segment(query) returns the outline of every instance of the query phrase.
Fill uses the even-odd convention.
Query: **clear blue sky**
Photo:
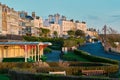
[[[46,19],[49,14],[53,14],[58,13],[65,16],[69,19],[73,19],[72,18],[75,20],[83,21],[87,22],[87,26],[90,27],[96,28],[97,29],[101,29],[105,24],[109,27],[111,27],[119,31],[120,33],[120,0],[0,0],[1,3],[4,4],[8,5],[11,8],[13,8],[18,11],[23,11],[21,10],[27,11],[30,15],[32,11],[35,11],[37,15],[42,17]]]

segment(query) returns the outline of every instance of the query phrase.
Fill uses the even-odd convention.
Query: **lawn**
[[[1,74],[0,75],[0,80],[10,80],[7,75]]]
[[[67,52],[69,53],[63,55],[63,59],[70,61],[81,61],[86,62],[90,62],[90,61],[75,54],[71,52]]]

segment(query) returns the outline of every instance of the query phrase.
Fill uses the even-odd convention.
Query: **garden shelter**
[[[53,45],[49,42],[0,42],[0,60],[2,60],[4,58],[11,58],[24,57],[25,58],[25,62],[27,62],[27,59],[31,57],[33,59],[34,58],[35,63],[36,61],[40,61],[40,56],[44,54],[43,53],[44,48],[48,46],[49,45]],[[36,58],[37,55],[38,58]]]

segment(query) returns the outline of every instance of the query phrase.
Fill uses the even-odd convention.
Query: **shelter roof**
[[[0,42],[0,45],[52,45],[52,43],[48,42]]]

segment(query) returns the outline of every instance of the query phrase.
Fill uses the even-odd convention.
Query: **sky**
[[[106,27],[110,27],[116,30],[120,33],[120,0],[0,0],[1,3],[4,4],[8,5],[10,8],[14,8],[17,11],[25,11],[29,13],[31,16],[31,14],[33,11],[36,12],[36,15],[42,17],[43,19],[48,18],[48,15],[51,14],[53,15],[54,14],[58,13],[67,17],[67,19],[72,19],[82,21],[80,22],[85,21],[86,23],[88,28],[93,28],[97,29],[102,30],[103,26],[106,25],[108,26]]]

